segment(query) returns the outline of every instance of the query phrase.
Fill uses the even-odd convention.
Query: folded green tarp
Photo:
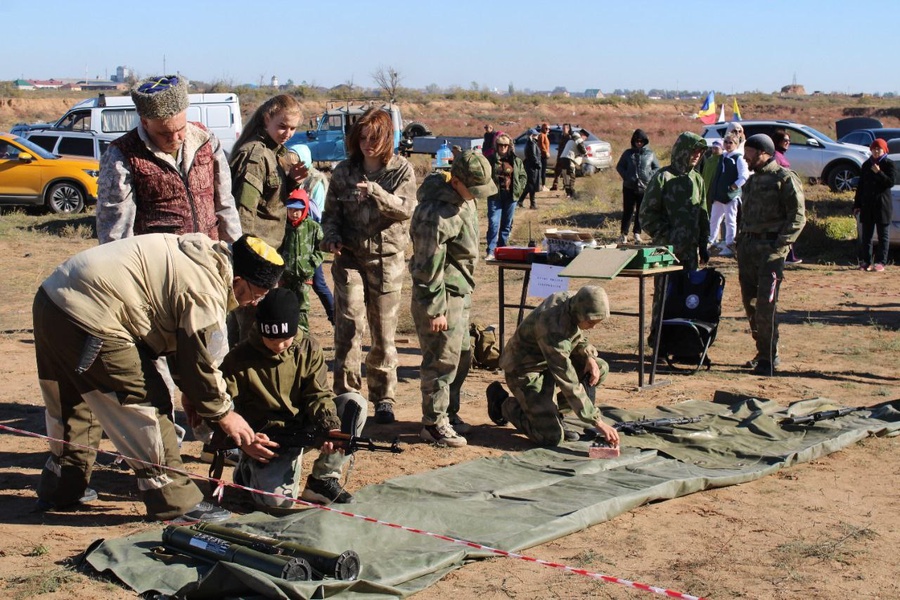
[[[355,503],[338,507],[358,515],[508,551],[520,551],[576,532],[649,502],[754,480],[790,465],[819,458],[871,435],[896,435],[900,430],[900,399],[809,426],[781,427],[782,418],[841,407],[825,399],[799,401],[786,409],[770,401],[745,399],[731,402],[690,401],[675,406],[640,412],[604,407],[605,416],[615,421],[665,417],[701,417],[701,421],[675,427],[671,433],[623,436],[621,458],[610,460],[587,459],[588,442],[571,442],[556,448],[538,448],[517,454],[487,458],[388,481],[358,491]],[[312,509],[279,519],[258,512],[231,520],[227,525],[337,553],[350,549],[358,552],[363,566],[359,580],[292,582],[281,580],[242,566],[225,563],[207,565],[189,558],[157,552],[161,544],[161,530],[95,544],[86,554],[86,561],[99,572],[110,572],[139,593],[154,591],[193,598],[400,598],[424,589],[466,562],[494,555],[488,551],[323,510]]]

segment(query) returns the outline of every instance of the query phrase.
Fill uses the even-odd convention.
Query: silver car
[[[598,171],[613,167],[612,147],[609,143],[600,139],[589,132],[584,146],[588,152],[576,174],[588,176]],[[562,134],[562,125],[554,125],[549,128],[548,136],[550,143],[550,153],[548,159],[548,171],[556,165],[557,150]],[[515,154],[524,159],[524,150],[528,135],[528,130],[514,139]],[[583,129],[577,125],[572,128],[577,131]],[[535,127],[540,129],[540,124]]]
[[[871,155],[867,147],[837,142],[811,127],[790,121],[773,120],[769,121],[740,121],[747,137],[761,132],[772,137],[776,130],[783,129],[790,135],[791,143],[786,155],[792,169],[805,179],[823,181],[834,191],[842,192],[852,190],[851,180],[859,175],[861,165]],[[727,123],[718,123],[704,127],[703,137],[710,141],[720,139],[725,135]]]
[[[87,158],[99,161],[102,155],[113,141],[122,135],[118,134],[105,134],[88,131],[72,131],[49,128],[50,129],[35,129],[26,133],[23,137],[53,154],[83,158]]]

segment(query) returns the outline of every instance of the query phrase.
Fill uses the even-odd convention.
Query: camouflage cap
[[[604,320],[608,318],[610,314],[608,297],[604,289],[598,286],[584,286],[569,300],[570,306],[570,311],[576,322]]]
[[[477,199],[484,199],[499,192],[492,178],[492,169],[488,160],[481,154],[471,151],[464,151],[454,159],[450,174],[460,180]]]

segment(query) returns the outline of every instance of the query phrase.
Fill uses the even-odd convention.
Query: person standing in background
[[[526,184],[521,195],[518,199],[518,207],[524,207],[524,200],[527,195],[530,199],[530,209],[536,209],[535,193],[540,189],[540,148],[538,142],[539,131],[531,128],[525,146],[524,166],[526,175]]]
[[[571,125],[567,123],[562,124],[562,129],[557,149],[557,158],[555,166],[554,179],[550,188],[550,191],[558,191],[558,181],[562,173],[561,159],[566,145],[571,138]]]
[[[506,133],[500,133],[495,140],[495,152],[489,160],[492,167],[492,178],[497,188],[498,192],[488,198],[487,214],[488,218],[486,260],[494,260],[494,250],[499,246],[507,246],[512,228],[515,210],[519,198],[525,186],[526,176],[522,160],[516,156],[512,146],[511,138]]]
[[[740,203],[741,188],[746,182],[749,176],[749,170],[741,152],[737,150],[737,135],[730,133],[725,136],[723,143],[725,151],[719,162],[719,166],[713,179],[712,189],[708,195],[712,197],[710,213],[709,244],[711,253],[715,250],[720,257],[734,257],[734,242],[737,225],[737,214]],[[724,220],[725,236],[721,243],[717,244],[720,226]]]
[[[538,143],[541,154],[541,179],[540,183],[542,192],[545,192],[549,191],[546,185],[547,167],[550,150],[549,131],[549,124],[546,122],[542,122],[540,129],[540,133],[538,137]]]
[[[482,147],[482,153],[486,158],[490,158],[495,153],[495,139],[499,132],[495,132],[492,124],[486,123],[484,126],[484,133]]]
[[[640,208],[646,188],[651,176],[660,166],[655,154],[648,146],[649,140],[645,132],[641,129],[637,129],[633,133],[631,140],[631,147],[624,151],[617,164],[616,169],[623,181],[622,193],[623,197],[623,210],[619,243],[627,243],[632,217],[634,217],[633,231],[635,244],[643,244],[641,233]]]
[[[860,223],[859,249],[859,270],[883,272],[889,256],[889,230],[892,217],[892,204],[891,189],[894,184],[894,162],[886,158],[888,147],[885,139],[877,138],[870,146],[871,156],[863,164],[860,171],[859,185],[856,190],[853,211]],[[878,233],[880,251],[877,257],[873,259],[874,232]]]
[[[778,165],[786,169],[791,169],[790,163],[786,156],[786,153],[790,146],[790,135],[783,129],[779,129],[775,131],[772,139],[775,146],[775,160]],[[804,261],[796,255],[794,248],[794,244],[791,244],[788,254],[785,260],[785,264],[800,264]]]

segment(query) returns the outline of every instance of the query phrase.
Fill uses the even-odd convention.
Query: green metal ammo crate
[[[637,254],[624,268],[629,269],[643,270],[668,266],[672,265],[676,263],[676,258],[672,251],[672,246],[659,246],[655,247],[641,246],[625,246],[631,249],[637,250]]]

